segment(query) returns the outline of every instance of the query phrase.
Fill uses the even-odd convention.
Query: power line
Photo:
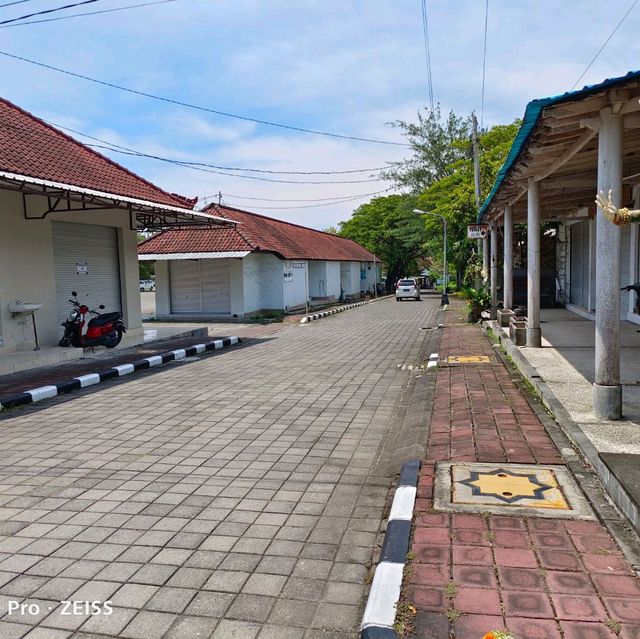
[[[18,4],[21,4],[32,0],[14,0],[14,1],[3,4],[0,5],[0,8],[2,8]]]
[[[434,108],[433,86],[432,82],[431,65],[430,46],[428,26],[427,7],[426,0],[421,0],[423,34],[424,42],[427,74],[428,93],[431,111],[433,112]]]
[[[298,127],[225,112],[207,107],[192,104],[178,100],[149,93],[126,87],[67,70],[0,50],[0,55],[73,77],[118,90],[162,102],[176,105],[195,110],[235,119],[253,122],[264,125],[305,133],[355,141],[397,146],[409,147],[411,144],[344,135],[335,133]]]
[[[25,19],[40,15],[48,14],[78,6],[84,5],[96,2],[100,0],[82,0],[82,1],[54,8],[44,10],[24,15],[16,18],[0,21],[0,25],[3,25],[16,22]]]
[[[102,14],[142,7],[176,2],[178,0],[156,0],[154,1],[108,9],[74,14],[43,19],[26,21],[12,24],[6,24],[0,27],[1,28],[7,28],[18,27],[26,25],[37,24],[68,19],[72,18]],[[20,0],[24,2],[28,0]]]
[[[484,106],[485,88],[486,66],[487,37],[488,18],[489,6],[489,0],[486,0],[485,13],[484,36],[483,56],[482,77],[481,109],[480,129],[484,128],[483,127]]]
[[[174,159],[146,153],[96,137],[74,129],[49,121],[44,120],[47,124],[73,133],[92,140],[103,143],[101,144],[85,144],[93,148],[97,148],[132,156],[149,158],[190,168],[208,168],[227,171],[239,171],[265,173],[269,174],[316,175],[351,174],[351,173],[372,172],[382,170],[382,167],[367,169],[356,169],[340,171],[319,171],[315,172],[309,171],[305,172],[299,171],[276,171],[250,168],[228,167],[208,163]],[[373,181],[383,181],[381,180],[367,180],[364,182]]]
[[[573,85],[569,91],[573,91],[578,84],[582,79],[588,71],[623,23],[633,9],[637,5],[638,0],[634,0],[609,36],[608,37],[599,49],[586,68]]]
[[[229,194],[225,195],[230,198],[257,201],[278,202],[317,202],[335,200],[340,200],[346,198],[359,198],[370,197],[387,191],[390,189],[385,189],[385,190],[349,196],[339,196],[320,198],[305,199],[303,198],[283,199],[279,198],[265,198],[244,196]],[[207,199],[217,197],[217,193],[216,195],[204,196]]]
[[[338,201],[325,203],[299,206],[266,206],[260,205],[258,208],[268,210],[283,210],[287,209],[290,210],[294,209],[296,210],[301,209],[316,208],[347,203],[360,199],[362,199],[362,196],[357,196],[353,197],[348,197]],[[373,194],[376,195],[384,193],[392,189],[386,189],[375,193]],[[231,195],[226,197],[232,197]],[[229,206],[233,206],[230,203]]]

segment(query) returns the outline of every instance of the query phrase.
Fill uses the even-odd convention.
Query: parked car
[[[150,280],[146,279],[148,280],[140,280],[140,292],[146,292],[155,291],[155,282],[154,280]]]
[[[396,301],[399,301],[403,299],[410,298],[419,301],[420,299],[420,283],[414,278],[409,278],[407,279],[400,279],[396,285],[396,292],[395,290]]]

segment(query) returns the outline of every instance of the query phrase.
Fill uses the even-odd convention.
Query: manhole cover
[[[491,357],[484,355],[467,355],[465,356],[449,356],[447,359],[447,363],[452,364],[460,364],[483,363],[491,363]]]
[[[434,503],[434,509],[455,512],[488,512],[497,514],[534,515],[544,517],[594,519],[593,513],[569,472],[562,467],[520,464],[458,463],[439,463],[437,469]]]

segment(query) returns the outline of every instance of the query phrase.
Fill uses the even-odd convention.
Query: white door
[[[170,285],[171,313],[220,314],[230,315],[231,305],[229,264],[227,260],[178,260],[170,262]]]
[[[72,308],[68,301],[73,290],[77,292],[79,301],[92,308],[97,308],[102,303],[105,307],[105,312],[122,311],[117,231],[114,227],[62,222],[53,222],[52,227],[57,313],[58,324],[62,323],[68,316]],[[64,329],[59,327],[60,336]]]

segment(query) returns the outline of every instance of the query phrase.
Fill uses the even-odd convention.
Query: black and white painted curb
[[[198,344],[182,349],[178,349],[139,360],[132,363],[122,364],[102,371],[79,376],[58,384],[44,386],[29,390],[19,394],[0,398],[0,410],[26,405],[103,382],[110,379],[124,376],[141,370],[145,370],[168,362],[182,359],[205,352],[226,348],[241,342],[240,338],[231,336],[204,343]]]
[[[427,364],[427,369],[436,368],[438,364],[438,353],[434,353],[430,354],[429,360]]]
[[[396,615],[396,607],[400,597],[404,568],[409,547],[413,513],[416,495],[420,461],[409,461],[403,465],[398,485],[395,492],[379,563],[376,569],[361,625],[360,639],[397,639],[394,627]]]
[[[345,311],[350,309],[368,304],[371,300],[364,301],[355,303],[312,314],[304,316],[300,321],[301,324],[310,322],[331,315]]]

